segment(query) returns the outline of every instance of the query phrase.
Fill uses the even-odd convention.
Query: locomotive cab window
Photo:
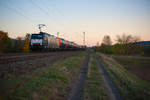
[[[42,35],[34,34],[32,34],[31,39],[42,39]]]

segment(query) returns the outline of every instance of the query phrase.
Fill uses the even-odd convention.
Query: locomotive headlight
[[[39,43],[40,41],[40,45],[42,45],[42,39],[40,39]]]

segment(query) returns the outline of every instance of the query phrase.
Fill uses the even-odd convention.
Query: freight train
[[[65,39],[57,37],[53,35],[51,35],[47,33],[43,32],[38,33],[40,34],[31,34],[30,41],[30,48],[32,51],[37,50],[51,50],[49,51],[56,50],[73,50],[82,49],[81,46],[76,44],[76,43],[69,41],[65,40]]]

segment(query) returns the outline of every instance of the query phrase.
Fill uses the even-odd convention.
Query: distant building
[[[137,44],[141,46],[142,46],[144,53],[145,56],[150,56],[150,41],[141,41],[134,43]]]
[[[138,44],[142,46],[147,46],[145,47],[150,46],[150,41],[140,41],[135,43]]]

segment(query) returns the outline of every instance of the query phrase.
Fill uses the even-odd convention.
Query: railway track
[[[37,69],[43,67],[49,66],[53,64],[55,62],[59,60],[64,59],[69,57],[74,56],[82,52],[83,51],[71,51],[65,52],[67,51],[61,51],[63,52],[58,52],[42,53],[38,53],[37,55],[37,53],[29,55],[25,55],[21,56],[22,55],[16,56],[16,55],[9,57],[1,57],[0,62],[0,79],[2,78],[6,78],[6,79],[10,77],[11,76],[24,75],[22,74],[28,73],[28,74]]]
[[[50,54],[42,54],[38,55],[40,54],[36,55],[37,54],[33,55],[29,55],[17,56],[13,56],[5,58],[1,58],[0,60],[0,64],[7,64],[15,62],[19,62],[22,61],[35,59],[40,58],[46,57],[52,55]]]
[[[56,56],[62,53],[65,53],[65,51],[61,51],[63,52],[56,52],[42,53],[34,53],[24,54],[20,55],[22,54],[17,55],[13,55],[7,56],[9,55],[5,56],[1,56],[0,59],[0,65],[5,64],[9,64],[15,62],[19,62],[28,60],[32,60],[36,59],[43,58],[50,56],[52,56],[56,55]],[[67,51],[70,52],[72,51]]]

